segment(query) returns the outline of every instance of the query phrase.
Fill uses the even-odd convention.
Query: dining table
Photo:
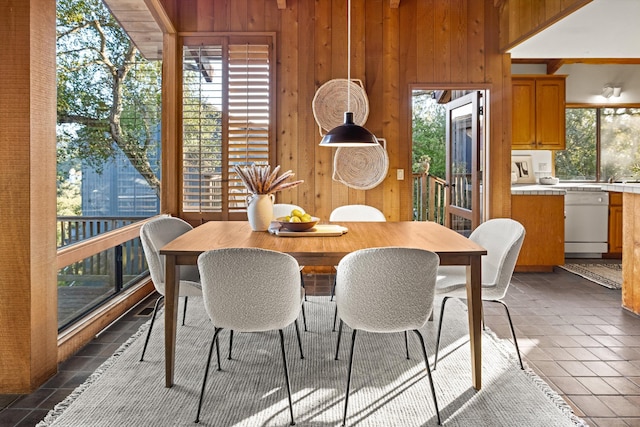
[[[210,221],[196,227],[162,247],[160,253],[165,259],[165,387],[172,387],[174,383],[175,349],[179,290],[179,268],[183,265],[196,265],[198,256],[205,251],[226,248],[260,248],[291,254],[302,266],[335,266],[347,254],[362,249],[378,247],[406,247],[424,249],[439,254],[440,265],[466,265],[468,313],[472,386],[477,390],[481,389],[481,370],[482,362],[481,343],[482,321],[481,280],[481,258],[487,253],[485,249],[456,231],[434,222],[413,221],[385,222],[336,222],[347,230],[342,235],[307,235],[296,237],[273,234],[268,231],[253,231],[247,221]]]

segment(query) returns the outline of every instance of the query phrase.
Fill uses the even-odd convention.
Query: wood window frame
[[[242,208],[229,209],[229,183],[235,181],[231,174],[229,164],[229,136],[227,132],[228,110],[223,107],[222,116],[223,123],[222,142],[222,157],[223,163],[222,172],[223,197],[221,211],[193,211],[184,209],[183,202],[184,179],[182,162],[184,142],[183,125],[183,52],[184,46],[215,45],[222,45],[224,50],[228,45],[251,44],[265,44],[269,46],[269,105],[268,120],[269,124],[268,139],[268,163],[273,164],[276,158],[276,102],[275,98],[276,90],[276,33],[182,33],[178,35],[176,54],[178,64],[176,65],[177,76],[175,88],[177,92],[176,103],[177,127],[176,131],[177,146],[175,163],[177,178],[177,192],[174,196],[177,203],[177,215],[193,224],[202,223],[211,220],[246,220],[246,209]],[[223,91],[227,91],[227,86],[223,83]],[[224,93],[225,100],[229,94]],[[223,65],[223,69],[227,69],[227,65]]]

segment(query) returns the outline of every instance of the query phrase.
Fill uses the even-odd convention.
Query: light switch
[[[397,169],[397,180],[404,180],[404,169]]]

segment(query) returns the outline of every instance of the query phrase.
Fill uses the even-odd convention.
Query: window
[[[640,112],[640,108],[567,108],[566,113],[566,122],[567,134],[565,150],[556,152],[556,176],[565,181],[594,181],[598,182],[634,180],[640,179]]]
[[[255,163],[269,163],[273,157],[273,108],[271,95],[273,86],[273,37],[260,36],[253,38],[216,37],[203,44],[195,45],[186,38],[183,46],[182,179],[182,213],[185,218],[228,219],[241,219],[246,207],[246,189],[232,171],[233,166]]]

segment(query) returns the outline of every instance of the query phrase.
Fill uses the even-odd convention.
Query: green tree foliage
[[[113,158],[118,146],[153,190],[159,195],[160,184],[150,160],[150,154],[156,150],[160,121],[158,108],[147,108],[151,105],[160,105],[160,64],[145,61],[101,0],[57,0],[57,42],[58,136],[59,182],[65,178],[65,167],[78,167],[80,160],[85,162],[100,172],[105,162]]]
[[[429,174],[445,179],[446,163],[446,145],[445,141],[446,135],[446,110],[445,106],[437,103],[431,98],[431,91],[415,92],[413,98],[413,115],[412,119],[413,133],[413,148],[412,159],[414,172],[417,172],[421,162],[421,158],[427,154],[430,158],[430,165]]]
[[[587,108],[574,109],[570,108],[566,110],[566,149],[561,151],[556,151],[556,176],[563,180],[594,180],[596,175],[596,136],[597,132],[596,123],[596,110]]]

